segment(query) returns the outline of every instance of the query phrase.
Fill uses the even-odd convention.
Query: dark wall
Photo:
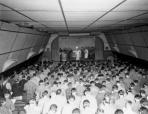
[[[148,69],[148,61],[141,59],[137,58],[127,55],[119,53],[114,51],[113,53],[116,57],[117,55],[117,58],[121,59],[119,60],[127,61],[132,64],[137,66],[141,68],[145,68]]]
[[[23,62],[13,67],[8,70],[4,71],[6,72],[0,73],[1,76],[8,77],[13,75],[14,71],[18,71],[17,72],[22,70],[23,68],[27,68],[27,66],[31,65],[37,62],[38,62],[38,61],[42,55],[43,53],[40,54],[35,56],[26,61]]]
[[[104,45],[103,41],[99,38],[96,38],[95,41],[95,60],[104,60]]]
[[[52,42],[51,47],[51,52],[52,60],[55,61],[60,61],[59,50],[59,38],[57,38]]]

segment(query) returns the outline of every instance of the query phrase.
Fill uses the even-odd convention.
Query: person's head
[[[135,86],[135,83],[131,82],[130,85],[132,90]]]
[[[83,101],[83,107],[85,108],[90,106],[90,101],[86,99],[86,100]]]
[[[123,82],[123,77],[119,77],[119,81],[122,82]]]
[[[48,95],[48,91],[45,90],[42,94],[43,97]]]
[[[48,82],[48,78],[47,76],[44,80],[44,82]]]
[[[4,96],[5,99],[9,99],[10,98],[10,94],[9,93],[5,93]]]
[[[70,81],[68,84],[69,89],[70,88],[72,87],[72,83]]]
[[[105,84],[104,86],[103,84],[101,87],[101,91],[102,89],[104,91],[106,88]]]
[[[117,81],[116,84],[118,87],[120,85],[120,81]]]
[[[10,83],[8,83],[10,82],[6,83],[6,88],[9,90],[13,89],[12,88]]]
[[[137,93],[134,97],[135,101],[138,101],[139,102],[141,98],[142,97],[138,94]]]
[[[71,91],[72,95],[76,95],[76,91],[77,93],[76,88],[72,88],[72,89]]]
[[[89,83],[93,86],[95,86],[95,82],[93,81],[92,81]]]
[[[129,78],[129,74],[127,74],[126,73],[125,78]]]
[[[114,74],[112,77],[112,80],[116,80],[116,76]]]
[[[106,81],[109,83],[111,81],[110,77],[107,77]]]
[[[106,94],[104,100],[105,103],[110,103],[110,95]]]
[[[59,84],[55,81],[54,80],[53,87],[57,87],[58,85]]]
[[[43,82],[45,81],[41,80],[39,81],[39,85],[41,85],[45,83]]]
[[[114,114],[124,114],[124,113],[122,109],[117,109]]]
[[[117,91],[118,90],[118,86],[117,85],[113,85],[112,90],[113,91]]]
[[[127,101],[125,106],[127,107],[125,108],[131,108],[132,104],[132,102],[131,101]]]
[[[122,97],[124,96],[124,91],[123,90],[119,90],[118,93],[119,96]]]
[[[6,100],[5,99],[1,99],[0,102],[0,107],[4,105],[6,102]]]
[[[72,110],[72,114],[80,114],[80,109],[78,108],[76,108]]]
[[[147,88],[148,86],[148,84],[144,83],[143,86],[143,88]]]
[[[57,108],[58,108],[56,104],[52,104],[50,107],[50,111],[55,112],[57,112]]]
[[[146,94],[145,90],[140,90],[140,94],[143,98],[144,96],[145,98]]]
[[[138,80],[134,80],[134,84],[137,85],[139,81]]]
[[[75,100],[75,96],[71,95],[68,100],[68,101],[70,104],[74,102]]]
[[[102,85],[106,85],[106,81],[102,81]]]
[[[90,94],[90,89],[88,89],[84,91],[84,94],[85,96]]]
[[[60,90],[59,88],[56,92],[56,95],[60,95],[62,92],[61,88]]]

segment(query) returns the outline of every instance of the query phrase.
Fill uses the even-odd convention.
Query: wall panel
[[[114,48],[114,44],[111,37],[112,37],[111,34],[107,34],[106,37],[111,48],[111,50],[114,50],[113,46]]]
[[[10,54],[2,54],[4,55],[0,55],[0,71],[2,71],[2,68],[9,55]]]
[[[125,54],[131,56],[137,57],[141,59],[148,60],[148,37],[147,39],[148,33],[148,27],[139,27],[135,28],[126,30],[109,32],[105,33],[107,34],[106,36],[111,46],[112,45],[116,45],[116,43],[119,48],[120,50],[120,53]],[[110,48],[114,51],[117,51],[113,48]],[[114,44],[111,44],[112,43]]]
[[[26,34],[26,36],[23,48],[27,48],[35,46],[34,45],[34,43],[36,40],[35,36],[31,34]]]
[[[145,48],[146,45],[144,41],[142,36],[141,36],[140,32],[135,32],[137,33],[129,33],[129,35],[133,43],[133,45],[138,46],[144,46]]]
[[[31,49],[27,49],[19,51],[18,60],[19,64],[20,63],[25,61],[30,50]]]
[[[147,47],[148,47],[148,32],[141,32],[141,35]]]
[[[0,31],[0,55],[2,53],[9,52],[10,51],[16,37],[16,34],[18,33],[4,31]]]
[[[32,35],[33,40],[32,45],[32,47],[36,46],[37,41],[38,39],[37,35]]]
[[[36,45],[34,46],[38,46],[42,45],[43,36],[38,36],[37,38]]]
[[[1,29],[11,31],[19,31],[19,27],[17,25],[9,23],[6,23],[2,22],[2,24]]]
[[[55,61],[60,61],[59,50],[59,38],[57,38],[54,40],[53,41],[51,45],[51,52],[52,60]]]
[[[114,35],[114,36],[116,40],[117,44],[124,44],[125,42],[123,36],[122,38],[122,34],[118,34]]]
[[[148,48],[136,47],[136,48],[139,58],[143,59],[148,60]]]
[[[33,48],[33,50],[37,55],[39,52],[40,48],[41,47],[37,46]]]
[[[122,33],[122,38],[124,38],[124,44],[131,45],[132,45],[132,43],[129,35],[126,31],[125,33]]]
[[[45,47],[48,41],[49,37],[49,35],[45,33],[38,32],[34,30],[26,28],[20,27],[19,27],[16,25],[2,22],[1,28],[0,31],[0,72],[1,72],[3,67],[5,63],[9,62],[11,60],[16,60],[18,61],[7,68],[5,69],[9,69],[18,64],[27,60],[28,54],[33,51],[37,53],[35,54],[39,54],[39,50],[42,48],[46,48]]]
[[[13,51],[23,49],[24,44],[26,39],[24,38],[26,38],[26,34],[22,33],[18,33],[17,35],[14,43],[11,51]]]
[[[104,60],[104,45],[103,41],[99,38],[95,38],[95,60]]]

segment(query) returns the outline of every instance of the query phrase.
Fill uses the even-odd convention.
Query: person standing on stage
[[[79,47],[77,46],[76,45],[76,50],[73,52],[75,53],[76,61],[79,61],[81,57],[81,50],[77,48]]]
[[[89,55],[88,49],[85,49],[84,52],[84,59],[88,59],[88,55]]]

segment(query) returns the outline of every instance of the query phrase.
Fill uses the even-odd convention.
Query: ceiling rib
[[[144,13],[134,16],[124,20],[122,20],[116,23],[112,24],[102,27],[99,28],[104,28],[109,26],[116,25],[120,23],[125,21],[132,20],[137,17],[147,14],[148,14],[148,12],[144,12]]]
[[[124,0],[118,4],[108,11],[98,18],[91,23],[81,30],[82,31],[86,29],[96,22],[109,13],[116,8],[128,0]]]
[[[37,23],[47,28],[51,29],[51,28],[33,19],[22,13],[18,11],[13,8],[2,3],[0,3],[0,5],[1,5],[8,8],[17,13],[31,20],[32,21]],[[52,28],[52,30],[53,30],[53,29]]]
[[[146,12],[141,14],[140,14],[127,19],[123,20],[120,21],[114,24],[111,25],[114,25],[128,20],[132,20],[132,19],[143,15],[148,14],[148,12]]]
[[[62,0],[58,0],[59,5],[63,16],[66,27],[68,34],[69,32],[69,30],[66,18],[63,8],[61,1]]]

